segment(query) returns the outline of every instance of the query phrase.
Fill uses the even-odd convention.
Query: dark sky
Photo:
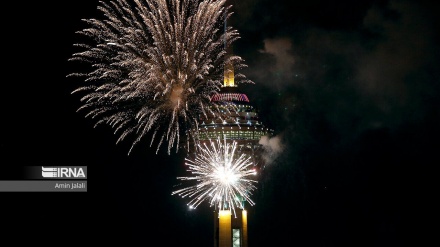
[[[440,109],[440,62],[438,8],[432,1],[392,1],[370,0],[350,1],[232,0],[234,15],[230,22],[239,31],[241,38],[234,45],[234,52],[246,60],[248,68],[241,71],[256,84],[241,87],[259,110],[261,120],[275,130],[273,156],[259,177],[258,189],[253,199],[257,204],[249,208],[249,243],[250,247],[271,246],[403,246],[411,244],[423,245],[431,240],[432,202],[438,192],[433,190],[434,167],[439,165]],[[109,127],[93,128],[95,122],[75,110],[80,106],[79,97],[69,94],[82,83],[76,78],[65,78],[76,68],[68,60],[74,51],[73,45],[81,39],[75,32],[83,28],[82,18],[98,18],[98,0],[76,0],[54,3],[34,1],[6,4],[3,8],[13,17],[2,17],[3,62],[2,109],[0,140],[1,166],[44,165],[87,165],[89,173],[87,193],[1,193],[0,200],[3,208],[1,222],[7,229],[5,235],[20,243],[43,243],[50,246],[59,246],[84,244],[132,246],[150,246],[152,242],[162,246],[213,246],[213,213],[207,204],[194,211],[188,210],[183,199],[170,194],[184,170],[183,153],[156,153],[148,144],[137,146],[128,157],[129,142],[116,143],[117,138]]]

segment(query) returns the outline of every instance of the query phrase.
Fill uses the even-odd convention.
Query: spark
[[[226,48],[239,38],[238,32],[230,27],[223,29],[223,24],[233,14],[226,11],[232,6],[225,6],[225,0],[116,0],[105,2],[101,0],[98,9],[103,13],[103,19],[82,19],[89,26],[76,33],[83,35],[88,42],[74,45],[84,50],[73,54],[69,61],[80,61],[92,66],[89,72],[71,73],[67,76],[83,77],[86,84],[71,92],[85,94],[81,99],[82,105],[78,110],[88,111],[86,116],[96,120],[95,126],[105,124],[110,125],[119,136],[116,144],[131,135],[135,135],[129,154],[137,143],[147,134],[151,135],[150,147],[157,142],[157,153],[163,143],[167,143],[168,155],[174,146],[178,152],[181,134],[190,127],[198,128],[198,122],[201,116],[218,115],[219,110],[209,99],[220,90],[224,64],[233,63],[236,70],[246,67],[242,58],[238,56],[227,55]],[[243,74],[237,77],[243,82],[250,82]]]
[[[251,205],[255,204],[250,197],[252,191],[256,189],[255,184],[258,182],[251,177],[257,175],[253,164],[249,155],[237,153],[237,141],[227,142],[225,138],[222,142],[219,138],[208,143],[198,144],[199,151],[194,158],[186,158],[186,165],[193,176],[183,177],[176,178],[183,181],[191,181],[197,183],[172,192],[172,195],[177,194],[183,198],[187,197],[192,198],[187,205],[191,208],[196,208],[204,201],[208,201],[210,205],[215,207],[220,210],[227,209],[231,209],[235,212],[235,208],[244,208],[244,202],[246,201]]]

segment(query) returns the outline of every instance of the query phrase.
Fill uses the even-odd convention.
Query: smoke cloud
[[[271,72],[280,73],[291,73],[291,69],[295,61],[291,53],[292,51],[292,43],[290,39],[282,37],[283,38],[265,39],[264,42],[264,49],[259,51],[262,53],[266,53],[273,56],[275,60],[275,64],[270,68],[274,71]]]
[[[430,19],[431,15],[418,2],[408,1],[391,1],[387,4],[372,5],[365,9],[364,17],[357,23],[340,24],[341,28],[325,29],[325,23],[301,29],[300,23],[280,25],[278,32],[268,37],[262,37],[260,43],[262,47],[257,52],[241,55],[248,60],[249,68],[245,73],[257,84],[254,91],[248,94],[253,98],[259,98],[267,102],[276,97],[274,104],[261,104],[261,111],[265,114],[277,116],[285,122],[273,127],[281,130],[297,122],[292,118],[301,117],[295,111],[301,108],[308,112],[309,121],[315,122],[315,117],[330,125],[330,129],[344,136],[348,135],[356,136],[368,129],[387,127],[392,129],[407,123],[421,121],[431,108],[432,103],[435,99],[435,94],[440,88],[435,82],[436,78],[434,65],[438,62],[437,53],[431,49],[435,46],[435,26]],[[292,106],[292,99],[296,100],[296,108]],[[281,8],[274,12],[283,13]],[[276,31],[267,30],[268,34]]]
[[[269,165],[281,154],[284,149],[284,145],[282,142],[282,134],[274,136],[273,137],[263,136],[260,139],[258,143],[262,145],[264,150],[263,154],[263,158],[265,162],[265,165]]]

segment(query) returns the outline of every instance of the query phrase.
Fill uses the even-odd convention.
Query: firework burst
[[[215,141],[210,141],[209,144],[202,144],[198,146],[199,152],[197,156],[193,159],[186,159],[186,165],[193,176],[176,178],[183,181],[192,181],[196,184],[172,192],[172,196],[176,194],[183,198],[187,197],[191,199],[188,204],[191,208],[195,208],[200,205],[203,201],[208,201],[210,205],[220,210],[227,209],[231,209],[235,212],[235,208],[239,208],[243,209],[245,200],[251,205],[255,205],[250,196],[252,191],[256,189],[255,185],[257,182],[250,177],[257,175],[250,156],[243,154],[240,155],[236,153],[238,144],[234,141],[231,143],[218,139]]]
[[[78,110],[87,110],[86,116],[97,120],[96,125],[109,124],[119,136],[117,144],[131,134],[135,137],[129,152],[147,134],[151,134],[151,146],[157,142],[157,153],[163,143],[167,143],[168,155],[174,146],[178,152],[180,134],[191,126],[197,128],[200,116],[211,114],[218,115],[218,108],[210,102],[210,97],[219,91],[223,74],[224,64],[233,63],[236,70],[245,67],[243,59],[238,56],[227,56],[226,48],[239,38],[238,32],[230,27],[224,28],[224,24],[232,13],[228,13],[224,0],[117,0],[108,2],[100,1],[98,8],[103,14],[103,20],[91,19],[83,19],[89,27],[77,32],[86,38],[87,42],[75,45],[84,50],[73,54],[69,60],[84,62],[91,65],[91,70],[84,73],[72,73],[67,76],[81,76],[86,84],[71,92],[80,92],[86,94],[80,99],[83,104]],[[250,82],[240,73],[236,78],[240,82]]]

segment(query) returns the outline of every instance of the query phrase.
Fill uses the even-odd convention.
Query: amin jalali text
[[[82,182],[81,183],[75,182],[71,182],[73,183],[56,183],[55,186],[56,189],[85,189],[86,187],[86,183]]]

